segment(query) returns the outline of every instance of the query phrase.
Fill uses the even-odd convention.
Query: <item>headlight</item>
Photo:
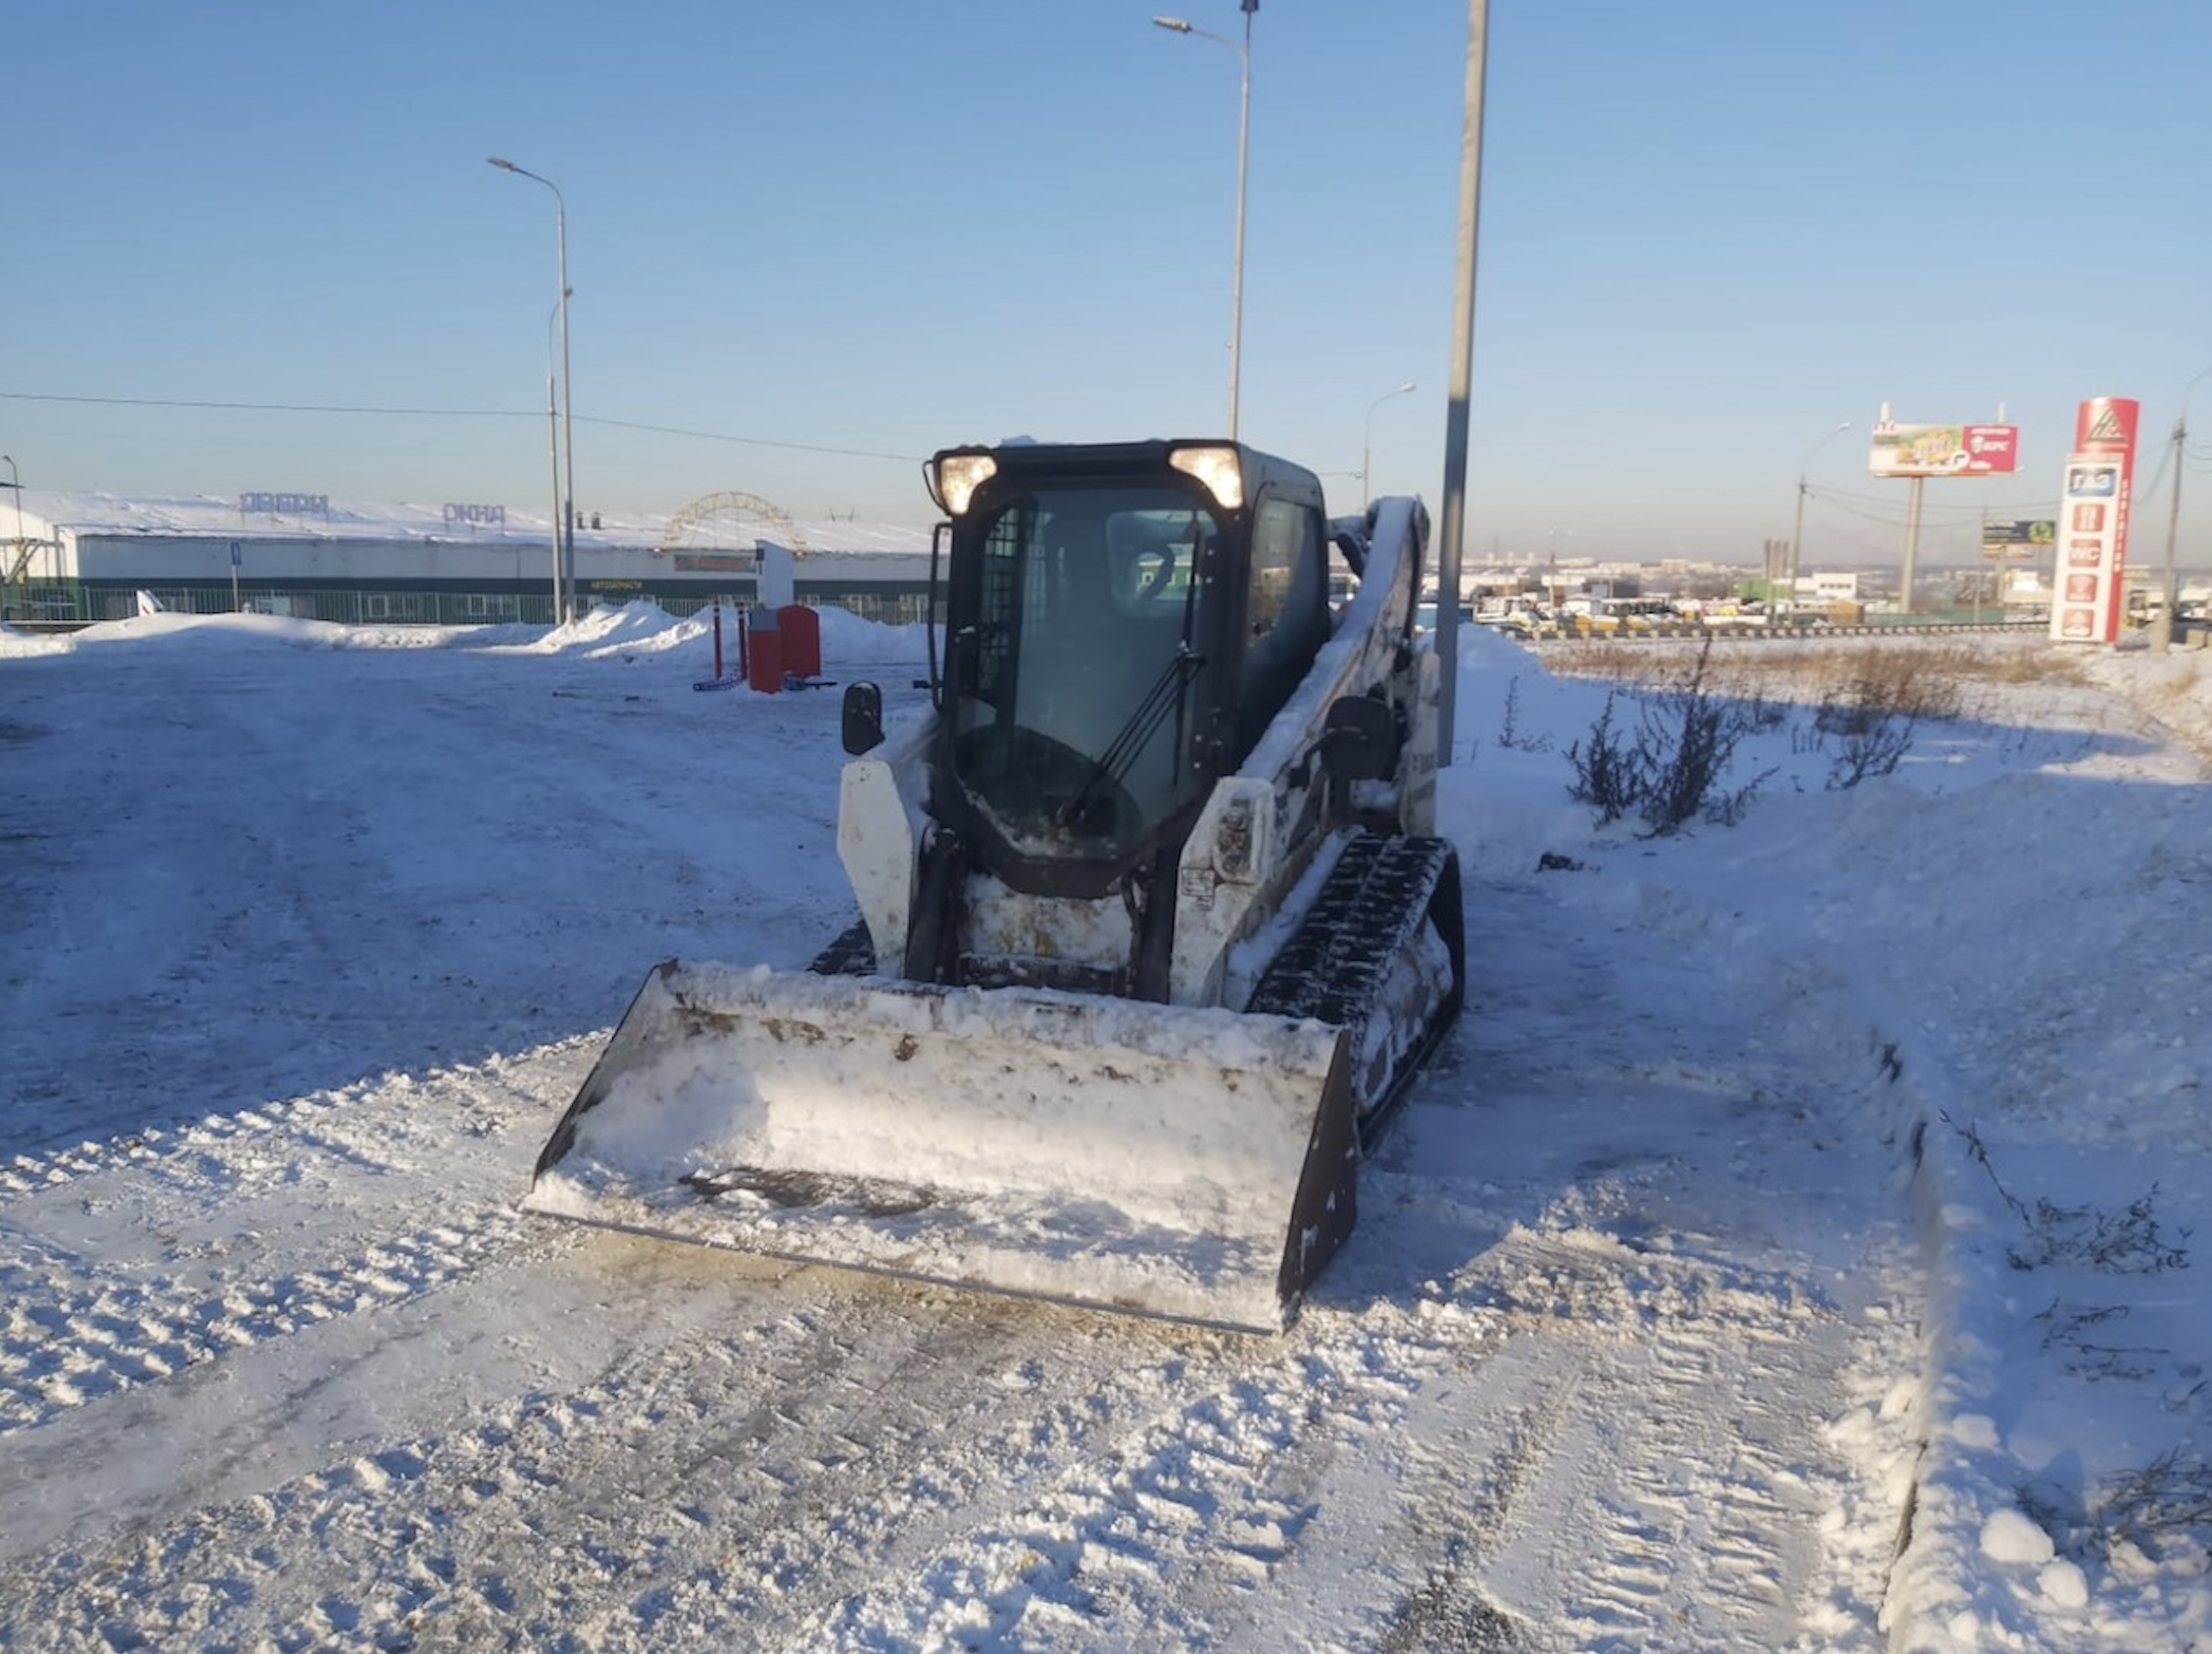
[[[977,488],[995,474],[996,464],[992,456],[981,453],[955,453],[938,456],[933,464],[932,491],[938,503],[949,515],[958,516],[966,511]]]
[[[1170,456],[1170,465],[1199,480],[1221,508],[1228,511],[1240,511],[1243,504],[1241,456],[1234,447],[1192,447],[1175,449]]]

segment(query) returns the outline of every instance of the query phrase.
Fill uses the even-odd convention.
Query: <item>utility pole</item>
[[[2177,414],[2171,438],[2172,447],[2171,462],[2173,470],[2163,570],[2164,595],[2159,618],[2150,641],[2151,646],[2162,651],[2171,649],[2175,637],[2174,619],[2178,602],[2177,543],[2182,478],[2187,434],[2186,402],[2183,412]]]
[[[1797,584],[1802,566],[1803,524],[1808,488],[1807,473],[1810,462],[1821,447],[1851,428],[1849,421],[1842,421],[1809,448],[1801,462],[1798,483],[1793,534],[1789,544],[1784,570],[1789,610],[1794,615]],[[1768,606],[1768,616],[1770,625],[1775,617],[1776,605],[1770,592]]]

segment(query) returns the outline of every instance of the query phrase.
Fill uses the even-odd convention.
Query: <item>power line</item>
[[[539,417],[543,410],[526,413],[501,409],[441,409],[304,404],[274,404],[207,400],[112,397],[22,392],[0,392],[0,400],[49,402],[82,405],[210,411],[265,412],[420,417]]]
[[[1994,512],[2055,515],[2060,502],[2049,499],[1996,503],[1924,501],[1922,520],[1935,528],[1961,527],[1977,522]],[[1884,497],[1808,486],[1807,497],[1823,502],[1837,513],[1891,527],[1901,527],[1909,515],[1903,504]]]
[[[669,435],[700,440],[852,458],[881,460],[917,464],[923,463],[926,457],[726,434],[609,418],[588,418],[582,422],[653,434]]]
[[[452,409],[94,396],[0,391],[0,400],[127,408],[320,414],[374,417],[543,419],[544,410]],[[920,463],[923,457],[666,426],[639,421],[586,416],[578,423],[697,440],[839,457]]]

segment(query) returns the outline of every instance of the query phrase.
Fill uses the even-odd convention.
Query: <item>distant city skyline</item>
[[[526,506],[548,496],[549,379],[558,382],[556,206],[571,291],[575,501],[584,511],[668,511],[716,489],[755,492],[797,516],[927,522],[919,463],[934,448],[974,441],[1219,435],[1225,422],[1242,18],[1234,0],[1195,0],[1190,36],[1158,29],[1145,6],[864,0],[837,9],[691,1],[621,15],[569,0],[326,15],[252,0],[210,13],[31,1],[10,19],[11,99],[28,142],[10,170],[0,441],[29,487],[137,494],[272,491]],[[2187,210],[2212,119],[2195,81],[2212,53],[2212,10],[2188,0],[2138,0],[2092,15],[2060,0],[1899,17],[1843,2],[1491,0],[1466,557],[1541,557],[1553,543],[1754,564],[1804,503],[1804,559],[1879,563],[1902,542],[1905,487],[1867,475],[1867,436],[1884,404],[1902,421],[2017,423],[2016,475],[1927,486],[1920,561],[1972,561],[1981,520],[2054,511],[2076,404],[2101,394],[2142,403],[2135,559],[2163,553],[2165,443],[2212,365],[2212,324],[2199,299],[2212,229]],[[1240,435],[1321,472],[1339,511],[1371,492],[1441,498],[1467,5],[1444,0],[1354,9],[1271,0],[1253,18]],[[2212,557],[2212,445],[2191,439],[2182,501],[2181,560]]]

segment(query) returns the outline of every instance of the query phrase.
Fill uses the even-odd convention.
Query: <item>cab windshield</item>
[[[987,508],[969,530],[979,537],[978,574],[952,626],[959,661],[951,716],[954,770],[964,791],[1019,851],[1053,855],[1129,857],[1203,788],[1186,757],[1193,679],[1199,670],[1205,585],[1193,576],[1199,555],[1221,524],[1195,492],[1155,485],[1032,491]]]

